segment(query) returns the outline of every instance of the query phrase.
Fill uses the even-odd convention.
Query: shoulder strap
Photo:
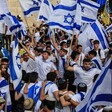
[[[101,49],[98,49],[98,54],[101,58],[101,52],[100,54]]]

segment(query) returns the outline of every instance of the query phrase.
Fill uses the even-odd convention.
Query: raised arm
[[[33,56],[30,52],[22,43],[18,38],[18,41],[22,46],[24,50],[28,53],[29,57],[33,59],[34,60],[35,60],[35,56]]]

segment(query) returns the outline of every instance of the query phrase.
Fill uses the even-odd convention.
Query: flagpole
[[[29,30],[30,34],[31,34],[30,28],[26,18],[23,12],[22,7],[21,10],[23,14],[24,19]],[[19,1],[18,1],[20,6],[21,8],[21,5]]]

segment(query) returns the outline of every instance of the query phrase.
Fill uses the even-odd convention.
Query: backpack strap
[[[101,52],[100,54],[101,49],[98,49],[98,54],[100,57],[101,59]]]

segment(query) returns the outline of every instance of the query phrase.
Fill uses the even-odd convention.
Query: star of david
[[[16,61],[19,57],[20,59],[19,53],[18,53],[16,57]]]
[[[69,12],[68,15],[64,15],[64,20],[65,18],[64,22],[67,23],[71,25],[73,22],[74,24],[74,19],[75,15],[72,16],[72,14],[71,16]]]
[[[31,0],[33,1],[33,5],[37,5],[38,7],[39,4],[37,0]]]

